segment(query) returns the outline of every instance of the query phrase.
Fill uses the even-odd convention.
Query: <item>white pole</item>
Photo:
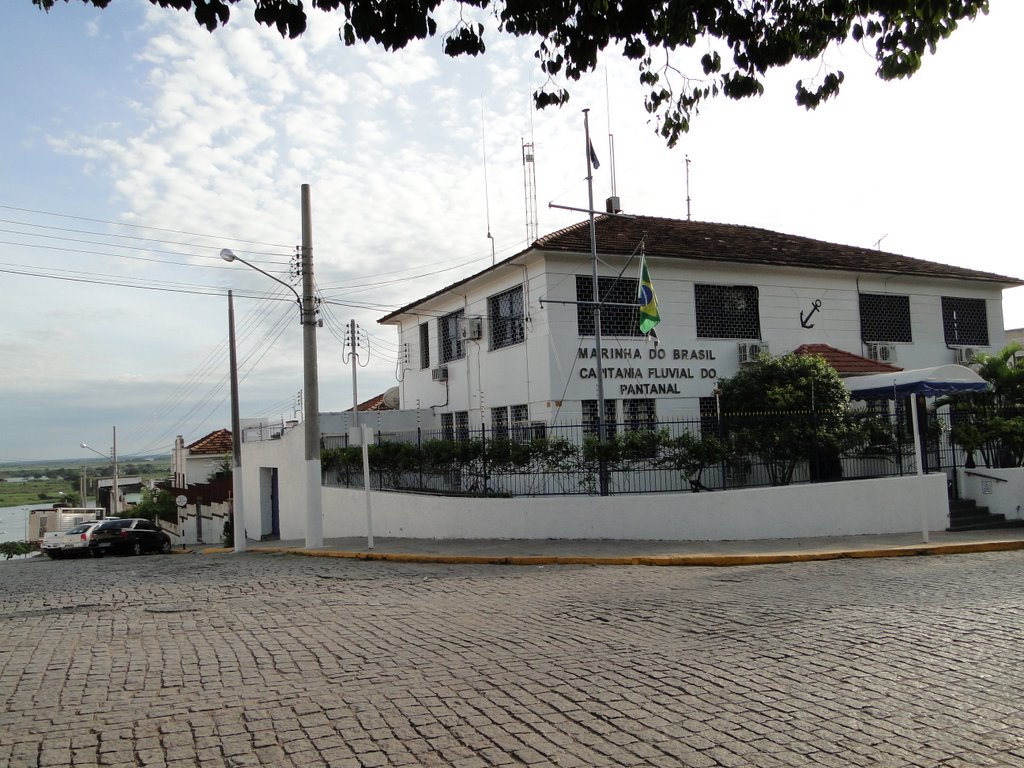
[[[924,473],[922,456],[923,456],[919,426],[919,421],[917,409],[917,396],[913,394],[909,397],[912,417],[912,426],[914,434],[915,455],[917,467],[917,473],[919,477],[923,477]],[[927,518],[927,511],[925,503],[919,500],[923,543],[929,543],[929,534]]]
[[[112,459],[113,465],[113,494],[111,506],[113,517],[118,517],[120,509],[119,506],[119,489],[118,474],[117,453],[116,430],[116,426],[113,426],[113,433]]]
[[[372,438],[372,431],[368,425],[362,426],[362,457],[366,506],[367,528],[367,548],[373,551],[374,547],[372,518],[371,499],[370,476],[369,466],[368,451],[369,440]]]

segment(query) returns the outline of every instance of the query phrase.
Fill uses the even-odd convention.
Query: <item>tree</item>
[[[820,356],[790,354],[774,358],[762,356],[757,364],[745,367],[734,376],[722,380],[718,386],[725,434],[735,453],[760,456],[773,485],[789,485],[797,464],[810,460],[812,475],[824,480],[836,476],[838,456],[850,436],[849,393],[837,372]]]
[[[488,25],[510,35],[540,39],[535,54],[547,82],[533,95],[538,108],[567,103],[570,94],[554,81],[560,76],[574,81],[596,68],[599,54],[612,47],[637,64],[647,112],[655,117],[658,131],[671,147],[689,127],[703,100],[721,95],[736,99],[762,94],[765,73],[796,60],[823,62],[821,77],[796,83],[796,103],[809,109],[837,94],[844,78],[843,71],[830,71],[822,59],[830,47],[848,40],[873,44],[878,76],[885,80],[909,77],[920,68],[924,52],[934,53],[938,42],[953,33],[960,22],[988,12],[988,0],[753,0],[744,3],[731,0],[480,0],[309,0],[310,7],[342,14],[339,35],[346,45],[374,42],[394,51],[415,40],[441,35],[444,52],[451,56],[483,54]],[[293,39],[302,34],[308,24],[305,6],[296,0],[255,0],[254,19]],[[193,11],[196,22],[211,32],[228,23],[232,9],[240,0],[149,0],[160,7]],[[682,73],[670,58],[682,48],[702,52],[699,73]],[[438,13],[458,1],[458,23],[443,32],[438,29]],[[58,0],[31,0],[38,7],[48,11]],[[99,8],[106,8],[111,0],[81,0]]]

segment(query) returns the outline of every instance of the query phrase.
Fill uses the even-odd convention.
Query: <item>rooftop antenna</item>
[[[609,144],[609,164],[611,187],[611,197],[616,199],[616,208],[618,204],[614,142],[614,136],[611,129],[611,120],[610,93],[608,73],[606,66],[605,70],[606,90],[606,104]]]
[[[691,221],[691,205],[690,188],[689,173],[690,159],[687,154],[685,157],[685,168],[686,190],[687,221]]]
[[[524,183],[524,193],[526,216],[527,247],[532,244],[538,239],[538,219],[535,162],[535,148],[533,132],[533,110],[532,103],[529,110],[530,120],[530,142],[521,137]]]
[[[483,96],[481,93],[481,123],[482,145],[485,194],[485,203],[487,230],[487,237],[490,241],[492,254],[492,267],[495,263],[495,248],[494,239],[492,235],[489,214],[489,193],[487,171],[486,136],[485,129]]]
[[[881,243],[888,235],[889,234],[885,234],[877,240],[874,244],[874,246],[877,250],[881,251]]]

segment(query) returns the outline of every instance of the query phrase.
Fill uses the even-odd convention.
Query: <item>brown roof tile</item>
[[[232,433],[226,429],[219,429],[203,437],[186,447],[191,455],[211,455],[216,454],[220,455],[232,453],[233,448],[232,441]]]
[[[690,221],[644,216],[615,216],[601,215],[594,219],[598,253],[629,255],[635,252],[642,238],[647,256],[737,264],[752,264],[820,270],[836,270],[955,279],[966,279],[1012,286],[1024,285],[1024,280],[956,266],[946,265],[866,248],[836,244],[747,226]],[[497,264],[406,305],[379,320],[384,323],[429,299],[443,294],[513,260],[532,249],[586,255],[590,253],[589,221],[583,221],[539,238],[530,249],[520,252]]]
[[[893,372],[903,370],[901,368],[838,349],[826,344],[804,344],[793,350],[793,354],[804,355],[819,355],[823,358],[842,376]]]

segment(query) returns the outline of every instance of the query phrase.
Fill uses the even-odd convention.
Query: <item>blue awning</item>
[[[988,383],[972,370],[964,366],[950,364],[937,367],[847,378],[845,383],[853,399],[900,399],[914,394],[931,397],[969,392],[980,392],[988,389]]]

